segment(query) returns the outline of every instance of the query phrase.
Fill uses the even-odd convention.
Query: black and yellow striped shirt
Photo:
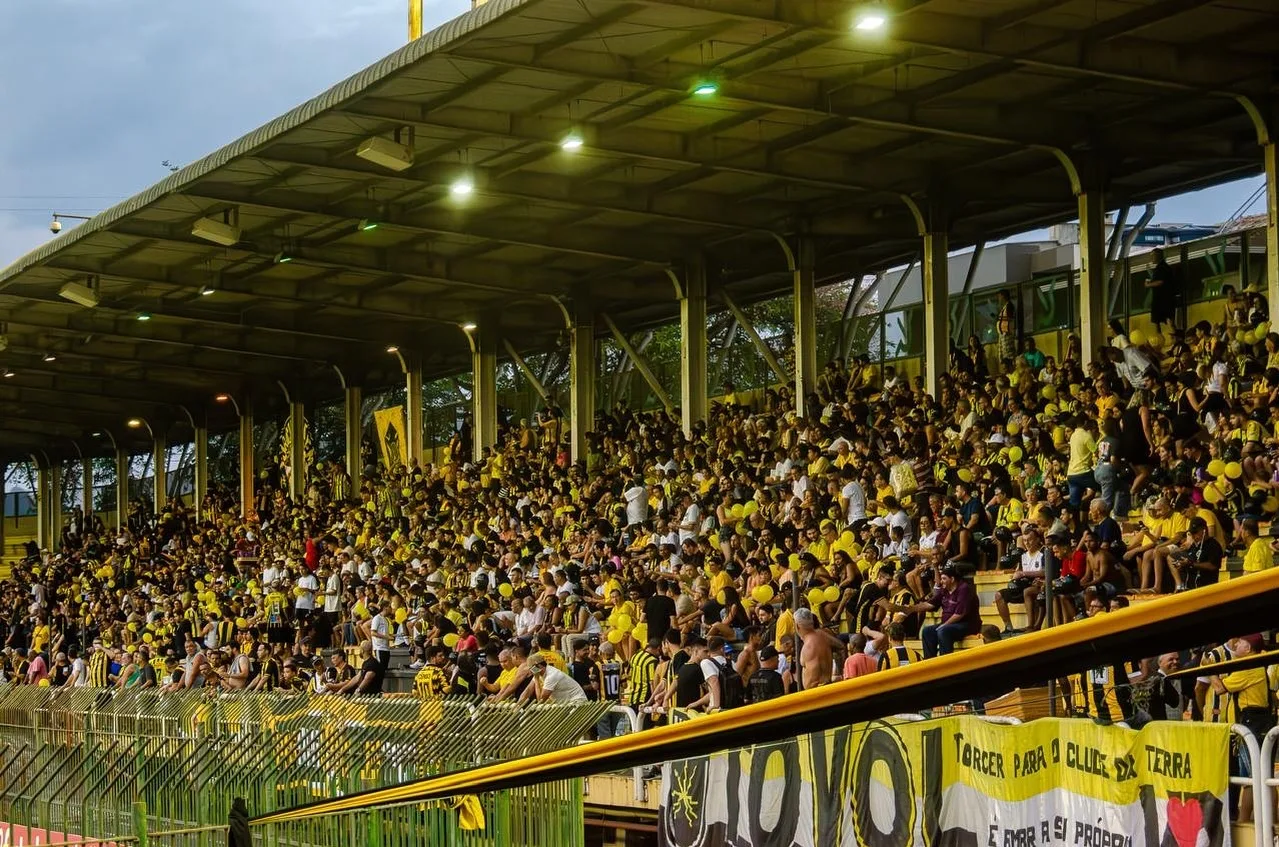
[[[88,685],[97,688],[106,688],[109,684],[109,658],[104,650],[97,650],[90,655],[87,663]]]
[[[922,658],[920,651],[904,646],[891,646],[879,657],[878,670],[882,670],[905,666],[921,662]]]
[[[1130,721],[1134,713],[1128,676],[1123,665],[1109,665],[1084,671],[1069,677],[1072,714],[1078,717],[1087,717],[1102,723],[1115,723]]]
[[[646,650],[641,650],[631,659],[628,686],[627,684],[625,703],[632,706],[639,706],[647,702],[651,694],[653,677],[659,660]]]
[[[1214,723],[1227,722],[1227,714],[1229,707],[1229,696],[1225,694],[1218,694],[1209,684],[1204,699],[1202,718],[1204,722]],[[1225,645],[1220,645],[1203,653],[1199,666],[1205,671],[1201,676],[1208,676],[1212,674],[1210,665],[1219,663],[1229,660],[1232,656]]]

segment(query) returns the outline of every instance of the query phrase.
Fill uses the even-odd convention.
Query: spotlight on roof
[[[719,84],[713,80],[701,80],[695,84],[691,91],[693,95],[701,97],[709,97],[715,95],[719,90]]]
[[[151,313],[144,311],[139,311],[136,316],[136,320],[143,322],[148,321],[152,319]]]
[[[581,149],[584,145],[584,140],[580,134],[576,132],[572,132],[561,140],[560,145],[561,149],[568,152],[573,152]]]
[[[360,144],[356,152],[358,157],[385,168],[396,171],[404,171],[413,165],[413,152],[410,147],[382,137],[371,137]]]
[[[127,420],[127,426],[130,428],[135,429],[139,428],[143,426],[143,421],[138,418],[132,418]]]
[[[15,372],[7,368],[2,371],[4,372],[1,374],[5,378],[12,378],[16,376]]]
[[[56,355],[52,352],[46,352],[41,359],[45,362],[53,362],[57,359]]]
[[[58,293],[60,297],[87,308],[95,308],[99,303],[99,298],[96,290],[91,286],[76,282],[68,282],[62,286]]]
[[[285,264],[293,261],[293,256],[285,251],[281,251],[274,256],[274,264]]]
[[[863,32],[877,31],[883,29],[887,22],[888,18],[884,8],[876,4],[868,4],[858,9],[854,18],[854,29]]]
[[[215,396],[215,401],[221,403],[225,403],[230,401],[231,397],[228,393],[220,393]]]
[[[200,296],[205,297],[213,295],[216,291],[213,287],[206,285],[201,288],[200,292]]]
[[[374,230],[378,228],[379,222],[369,219],[362,219],[359,223],[358,228],[360,232],[366,232]]]
[[[398,346],[394,345],[390,345],[386,347],[386,352],[389,354],[395,354],[399,352]]]
[[[471,195],[474,190],[474,182],[468,177],[461,177],[453,182],[450,187],[450,193],[455,196],[460,197],[465,197]]]
[[[193,225],[191,232],[192,236],[223,246],[233,246],[241,240],[242,233],[240,228],[227,223],[209,218],[200,218]]]
[[[477,328],[477,324],[473,322],[467,322],[461,324],[461,329],[466,332],[474,332]]]

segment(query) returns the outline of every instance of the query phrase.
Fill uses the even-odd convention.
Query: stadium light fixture
[[[465,332],[469,333],[475,331],[477,328],[477,324],[473,322],[467,322],[461,324],[461,329]]]
[[[578,132],[571,132],[561,140],[560,145],[561,149],[567,152],[574,152],[580,150],[584,145],[584,139]]]
[[[152,317],[151,313],[146,311],[139,311],[136,316],[136,320],[142,322],[150,321]]]
[[[141,419],[137,418],[132,418],[127,421],[127,426],[132,429],[137,429],[142,427],[144,423]]]
[[[456,197],[466,197],[471,195],[474,191],[474,183],[470,177],[460,177],[451,184],[450,189],[450,193]]]
[[[413,165],[413,151],[411,147],[386,138],[378,137],[371,137],[360,144],[355,153],[358,157],[372,163],[396,172],[406,170]]]
[[[225,403],[231,401],[231,396],[226,393],[220,393],[215,396],[215,401],[221,403]]]
[[[206,285],[201,288],[200,292],[200,296],[204,297],[211,296],[215,293],[215,289],[213,287]]]
[[[858,31],[865,32],[872,32],[881,30],[886,26],[888,19],[887,13],[883,7],[873,2],[859,7],[855,14],[853,28]]]
[[[59,297],[87,308],[94,308],[100,303],[96,284],[84,284],[72,281],[65,284],[59,289]]]
[[[17,374],[10,369],[6,368],[3,372],[2,376],[5,378],[13,378]]]
[[[713,80],[708,79],[699,81],[692,87],[692,94],[699,97],[709,97],[715,95],[719,90],[719,83]]]
[[[281,251],[274,256],[274,264],[286,264],[293,261],[293,256],[287,252]]]
[[[241,239],[242,233],[240,228],[229,223],[209,218],[199,218],[192,226],[191,235],[218,245],[230,247],[238,243]]]
[[[45,362],[52,362],[56,361],[57,357],[54,353],[50,351],[45,353],[41,359]]]
[[[394,345],[390,345],[386,347],[386,352],[389,354],[398,354],[399,350],[398,346]]]

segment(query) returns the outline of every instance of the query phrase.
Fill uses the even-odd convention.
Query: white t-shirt
[[[623,495],[626,502],[626,508],[628,525],[633,525],[641,523],[647,519],[648,509],[647,489],[643,486],[637,485],[626,490]]]
[[[341,600],[341,579],[338,573],[334,572],[329,575],[326,584],[326,594],[324,598],[324,610],[326,614],[335,614],[340,610]]]
[[[389,651],[390,626],[389,622],[385,616],[380,613],[373,617],[370,624],[372,648],[375,652],[384,652]]]
[[[680,526],[678,536],[678,540],[680,544],[687,540],[695,538],[702,518],[702,514],[700,506],[694,502],[685,510]]]
[[[851,480],[842,489],[841,496],[848,501],[847,520],[850,524],[859,520],[863,520],[867,517],[866,508],[866,497],[862,486],[855,480]]]
[[[1020,569],[1027,575],[1038,575],[1042,574],[1044,567],[1044,554],[1045,550],[1042,548],[1034,554],[1027,552],[1023,552],[1020,561]]]
[[[315,610],[315,593],[319,588],[318,580],[313,574],[307,573],[298,579],[296,585],[303,592],[295,599],[295,609],[302,610]]]
[[[578,703],[587,702],[588,698],[582,688],[572,677],[552,666],[547,665],[542,675],[540,683],[542,690],[549,692],[549,698],[552,702],[563,703]]]

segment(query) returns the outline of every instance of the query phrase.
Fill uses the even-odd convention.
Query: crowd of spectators
[[[676,419],[620,408],[597,414],[585,461],[570,462],[564,418],[556,409],[502,428],[498,444],[472,462],[469,429],[425,466],[367,468],[358,480],[332,464],[315,470],[305,498],[291,502],[277,487],[262,485],[247,518],[227,494],[211,493],[201,519],[172,501],[157,512],[134,508],[125,527],[107,530],[98,516],[76,513],[66,523],[59,548],[33,552],[3,585],[5,677],[19,684],[380,693],[394,654],[413,672],[420,697],[450,693],[516,701],[610,699],[630,706],[651,726],[673,709],[716,710],[881,671],[987,640],[1103,613],[1156,594],[1190,591],[1215,582],[1229,559],[1249,572],[1272,567],[1273,545],[1261,528],[1279,511],[1279,334],[1270,331],[1260,296],[1229,293],[1224,321],[1143,333],[1113,326],[1109,343],[1082,365],[1078,337],[1070,336],[1060,359],[1008,338],[1014,318],[1000,308],[998,344],[955,346],[936,397],[908,377],[862,359],[832,362],[821,373],[800,417],[788,388],[742,398],[729,385],[705,421],[686,437]],[[1142,716],[1238,720],[1264,694],[1266,714],[1275,713],[1266,673],[1204,677],[1197,689],[1162,699],[1160,668],[1219,660],[1260,647],[1254,637],[1063,680],[1072,712],[1100,720],[1134,722]],[[1008,578],[984,613],[973,574],[995,569]],[[601,722],[601,735],[626,730],[616,714]]]

